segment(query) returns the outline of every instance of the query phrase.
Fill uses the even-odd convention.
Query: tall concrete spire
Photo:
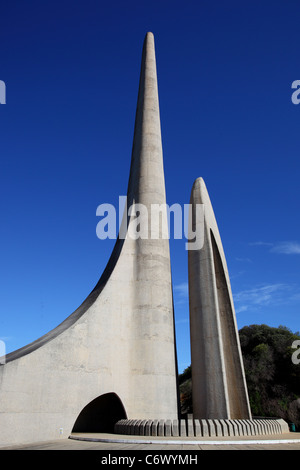
[[[32,343],[6,356],[6,364],[0,367],[0,443],[19,443],[54,439],[63,436],[68,437],[72,430],[83,431],[112,431],[114,422],[121,418],[152,419],[174,419],[178,417],[177,372],[169,244],[169,240],[164,238],[159,222],[151,217],[151,204],[165,204],[165,188],[157,84],[154,42],[153,34],[148,32],[144,42],[128,191],[128,208],[134,204],[131,214],[124,216],[123,237],[119,236],[107,265],[97,285],[78,309],[56,328]],[[140,220],[149,230],[154,229],[155,239],[148,236],[130,237],[130,230],[137,220],[137,213],[140,208],[137,204],[143,204],[144,211]]]
[[[137,105],[132,157],[132,164],[129,190],[132,190],[137,202],[145,204],[145,205],[165,202],[165,189],[163,164],[159,105],[155,53],[154,42],[154,37],[152,33],[148,32],[145,38],[143,48],[138,99]]]
[[[217,224],[209,196],[203,178],[198,178],[193,185],[190,202],[192,211],[195,211],[195,204],[204,204],[204,244],[199,250],[189,250],[188,258],[191,344],[193,410],[195,418],[224,419],[249,419],[251,415],[237,328],[233,301],[227,265]]]
[[[165,187],[160,119],[155,52],[153,33],[148,32],[144,40],[132,154],[132,158],[128,194],[128,200],[137,204],[142,204],[146,211],[141,223],[145,223],[148,230],[148,238],[138,238],[135,243],[134,267],[135,277],[133,300],[132,341],[131,367],[134,372],[132,376],[134,393],[140,392],[140,408],[138,416],[150,417],[158,414],[163,418],[175,417],[177,412],[176,373],[176,363],[173,308],[169,240],[164,237],[164,228],[150,216],[154,203],[162,206],[162,219],[167,220]],[[147,397],[147,404],[145,408],[145,397]],[[139,402],[135,402],[136,408]]]

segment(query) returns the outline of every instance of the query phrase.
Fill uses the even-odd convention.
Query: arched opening
[[[227,383],[230,411],[231,419],[240,419],[248,415],[248,410],[245,391],[243,386],[242,359],[239,354],[238,334],[234,322],[234,312],[232,308],[229,292],[230,287],[227,282],[223,264],[217,244],[211,229],[211,239],[213,252],[215,273],[220,316],[221,330],[223,346],[223,354],[225,365],[225,371],[227,379]]]
[[[118,420],[127,418],[124,407],[119,397],[114,393],[107,393],[96,398],[86,405],[80,413],[73,427],[72,432],[102,432],[113,433],[115,424]]]

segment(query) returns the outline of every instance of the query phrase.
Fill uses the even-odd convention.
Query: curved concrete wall
[[[115,433],[129,435],[155,436],[168,437],[216,437],[239,436],[271,435],[289,433],[289,428],[286,422],[281,419],[246,419],[242,420],[222,419],[194,419],[171,420],[133,420],[123,419],[118,421],[115,425]],[[75,433],[72,438],[77,439]]]
[[[100,395],[113,392],[118,395],[124,407],[128,418],[147,419],[154,416],[158,419],[177,419],[178,413],[177,378],[169,242],[161,236],[156,240],[127,238],[117,241],[111,257],[100,281],[82,305],[59,326],[33,343],[7,356],[5,365],[0,366],[0,444],[20,443],[68,437],[79,414],[86,405]],[[144,43],[131,165],[128,189],[128,208],[132,202],[145,204],[149,209],[151,203],[165,204],[165,191],[154,43],[153,33],[147,33]]]

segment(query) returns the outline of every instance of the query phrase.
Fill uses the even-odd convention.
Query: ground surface
[[[198,438],[168,438],[165,442],[160,438],[136,436],[128,436],[97,434],[79,434],[73,435],[73,439],[62,439],[44,442],[38,442],[24,445],[5,447],[0,448],[0,450],[88,450],[109,451],[113,452],[120,451],[119,453],[131,451],[179,451],[183,452],[187,451],[214,450],[300,450],[300,433],[290,433],[283,435],[242,437],[204,438],[201,440]],[[111,442],[117,440],[119,442]]]

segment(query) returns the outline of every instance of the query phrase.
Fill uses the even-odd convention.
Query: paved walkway
[[[90,450],[127,451],[169,451],[188,451],[211,450],[300,450],[300,433],[290,433],[282,435],[262,436],[248,436],[198,439],[200,438],[167,438],[166,440],[158,437],[134,436],[125,436],[110,434],[73,434],[71,439],[62,439],[46,442],[38,442],[30,444],[0,448],[0,450]]]

